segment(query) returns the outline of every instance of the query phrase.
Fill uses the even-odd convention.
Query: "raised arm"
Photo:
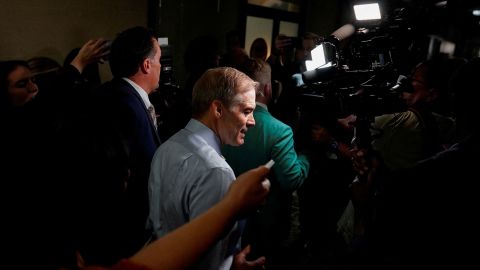
[[[109,52],[109,47],[110,43],[103,39],[93,39],[86,42],[81,48],[78,54],[72,61],[70,64],[76,68],[81,74],[84,69],[88,64],[96,62],[103,62],[102,58],[107,56]]]
[[[199,259],[221,236],[239,217],[243,216],[251,211],[261,204],[265,198],[268,192],[270,184],[265,178],[269,170],[262,165],[241,175],[234,181],[225,197],[213,207],[206,212],[176,230],[157,240],[153,243],[140,251],[128,260],[135,264],[144,266],[150,269],[187,269],[196,263]]]

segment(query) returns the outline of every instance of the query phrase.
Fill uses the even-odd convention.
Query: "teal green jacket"
[[[255,126],[251,128],[247,131],[244,144],[238,147],[224,146],[222,152],[227,162],[232,168],[237,176],[246,171],[264,164],[272,159],[276,162],[272,168],[274,177],[268,176],[272,183],[271,189],[267,203],[276,203],[277,199],[281,200],[282,194],[289,194],[301,186],[307,177],[309,169],[309,163],[307,157],[303,155],[297,155],[294,146],[293,133],[290,127],[273,117],[266,109],[259,105],[257,105],[254,111]]]

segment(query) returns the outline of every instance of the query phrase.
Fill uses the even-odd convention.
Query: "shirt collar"
[[[195,119],[192,118],[188,123],[185,128],[187,130],[201,137],[221,156],[221,143],[219,137],[209,128],[199,121]]]
[[[147,109],[151,106],[152,106],[150,100],[149,100],[147,92],[137,84],[131,80],[125,77],[122,78],[122,79],[129,83],[138,93],[142,99]]]

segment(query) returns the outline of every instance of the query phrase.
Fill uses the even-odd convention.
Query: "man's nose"
[[[27,89],[27,90],[29,93],[33,93],[37,91],[38,91],[38,86],[34,81],[30,79],[28,82]]]
[[[247,127],[255,126],[255,120],[253,114],[252,114],[248,117],[247,122]]]

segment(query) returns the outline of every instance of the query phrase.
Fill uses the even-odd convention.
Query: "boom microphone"
[[[355,30],[355,27],[351,24],[346,24],[341,27],[333,32],[331,35],[332,36],[333,36],[340,41],[341,41],[349,37],[354,34]]]
[[[326,40],[326,41],[333,42],[336,46],[338,42],[343,40],[353,35],[355,31],[355,27],[351,24],[346,24],[334,31]]]

